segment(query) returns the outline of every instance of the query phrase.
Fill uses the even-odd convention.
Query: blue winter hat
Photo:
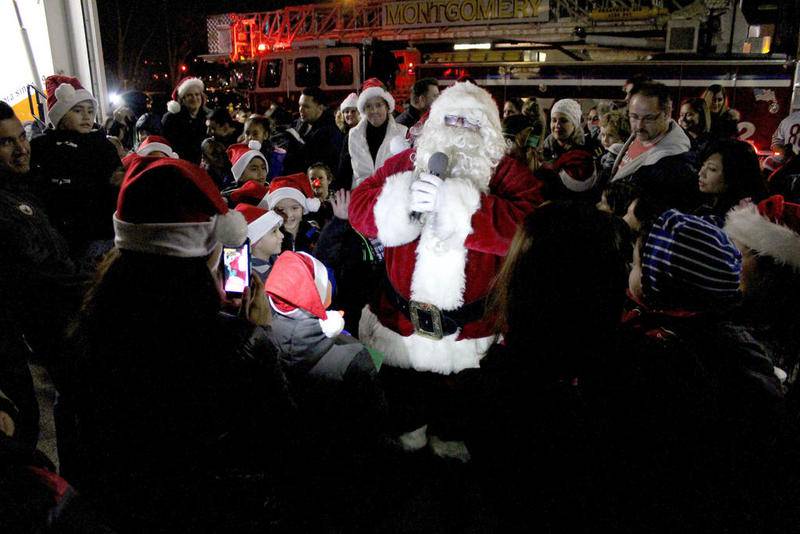
[[[725,233],[708,218],[683,214],[674,208],[663,213],[657,220],[648,234],[641,249],[642,287],[645,301],[651,305],[698,310],[708,309],[716,305],[731,303],[739,297],[739,286],[742,263],[741,254]]]

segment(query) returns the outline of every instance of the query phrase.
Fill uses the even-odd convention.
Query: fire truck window
[[[328,86],[348,86],[352,85],[354,80],[353,67],[353,58],[349,55],[334,55],[326,57],[326,81]]]
[[[295,60],[295,85],[298,87],[310,87],[319,86],[321,81],[320,70],[320,59],[317,57],[302,57]]]
[[[282,68],[283,59],[274,59],[267,61],[262,61],[261,70],[259,77],[259,87],[268,88],[272,88],[279,87],[281,82]]]

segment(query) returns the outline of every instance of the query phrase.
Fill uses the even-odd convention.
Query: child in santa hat
[[[320,229],[316,223],[306,218],[309,213],[318,211],[321,203],[314,195],[309,179],[305,173],[297,173],[291,175],[278,177],[274,179],[270,185],[268,194],[259,205],[275,211],[284,218],[284,224],[281,230],[284,235],[282,250],[313,252],[319,237]]]
[[[95,129],[96,100],[90,92],[83,87],[77,78],[55,75],[46,78],[48,118],[50,125],[43,135],[31,140],[31,164],[41,172],[43,188],[42,194],[51,222],[67,239],[73,259],[90,267],[94,260],[110,248],[113,235],[111,222],[117,190],[116,184],[122,179],[122,164],[117,150],[102,131]]]
[[[257,141],[253,140],[245,144],[240,143],[231,145],[227,150],[228,157],[232,165],[232,173],[237,185],[240,186],[246,182],[250,181],[254,181],[262,185],[267,183],[268,167],[268,163],[266,158],[261,151],[261,143]]]
[[[285,149],[273,145],[270,139],[272,129],[271,119],[262,115],[251,115],[246,121],[244,125],[244,143],[247,144],[252,141],[258,141],[261,145],[261,152],[268,162],[268,169],[267,180],[269,181],[275,177],[283,174],[283,166],[287,153]]]
[[[257,273],[262,282],[266,280],[275,257],[280,254],[283,237],[280,228],[284,219],[276,212],[245,203],[241,203],[234,209],[243,214],[248,224],[247,236],[250,241],[251,259],[252,270]]]
[[[178,154],[173,151],[168,140],[160,136],[154,135],[149,135],[140,144],[135,152],[122,159],[123,167],[127,168],[135,158],[144,156],[161,158],[166,157],[177,159],[179,158]]]

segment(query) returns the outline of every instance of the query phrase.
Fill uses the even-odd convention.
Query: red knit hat
[[[172,100],[167,103],[167,111],[174,114],[180,112],[181,108],[180,100],[191,87],[197,88],[203,93],[205,89],[204,84],[199,78],[189,76],[182,78],[175,87],[171,95]]]
[[[271,269],[265,285],[265,290],[272,306],[278,313],[287,317],[300,318],[307,314],[318,318],[321,328],[327,337],[334,337],[340,333],[344,325],[342,315],[335,311],[327,311],[323,303],[327,296],[329,281],[326,267],[318,260],[303,252],[285,251],[280,255]]]
[[[259,207],[264,207],[265,202],[268,209],[273,209],[279,201],[288,198],[295,200],[303,207],[303,213],[314,212],[318,211],[321,204],[320,200],[315,197],[308,178],[305,173],[298,173],[290,175],[278,177],[274,178],[269,187],[269,193],[266,198],[259,203]]]
[[[243,214],[248,225],[247,230],[247,236],[250,240],[250,244],[255,244],[265,235],[274,229],[275,227],[283,224],[283,220],[282,216],[273,211],[264,209],[253,205],[243,203],[236,206],[235,210]]]
[[[792,266],[796,271],[800,273],[800,204],[786,202],[782,195],[775,195],[764,200],[757,205],[750,204],[734,208],[728,213],[724,230],[733,239],[762,255],[772,257],[780,263]]]
[[[174,152],[168,140],[163,137],[155,135],[149,135],[140,144],[136,151],[137,154],[141,156],[149,156],[152,152],[159,151],[164,153],[168,157],[176,159],[179,158],[178,154]]]
[[[268,193],[268,188],[264,185],[251,180],[246,182],[240,187],[231,191],[229,195],[230,200],[235,204],[245,203],[256,206],[265,198]]]
[[[232,166],[232,173],[236,181],[238,181],[246,168],[253,158],[258,157],[264,161],[268,173],[268,163],[265,157],[260,151],[261,143],[255,140],[251,140],[248,144],[233,144],[227,149],[227,153]]]
[[[115,243],[117,248],[162,255],[182,257],[202,257],[212,252],[217,242],[232,246],[239,246],[244,242],[247,232],[246,222],[242,214],[229,209],[210,176],[198,166],[183,160],[169,158],[139,157],[128,166],[118,197],[117,209],[114,215]]]
[[[78,79],[74,77],[59,75],[51,75],[45,80],[45,84],[47,96],[48,117],[53,126],[56,128],[63,117],[72,107],[81,102],[87,101],[91,101],[96,109],[97,105],[96,100],[90,92],[83,87]]]
[[[363,83],[357,102],[359,112],[364,115],[367,101],[378,96],[387,102],[390,114],[395,110],[395,101],[392,95],[388,91],[383,83],[378,78],[370,78]]]
[[[598,177],[593,157],[589,152],[582,150],[570,150],[557,159],[553,165],[553,169],[559,176],[564,186],[571,191],[576,192],[581,192],[589,190],[596,184]]]

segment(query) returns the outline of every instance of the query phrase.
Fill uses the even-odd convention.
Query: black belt
[[[485,303],[483,298],[464,305],[454,310],[442,311],[436,305],[406,299],[396,291],[391,282],[385,279],[385,293],[391,303],[411,321],[417,334],[429,338],[438,340],[447,335],[454,334],[458,329],[471,322],[477,321],[483,318],[485,310]]]

